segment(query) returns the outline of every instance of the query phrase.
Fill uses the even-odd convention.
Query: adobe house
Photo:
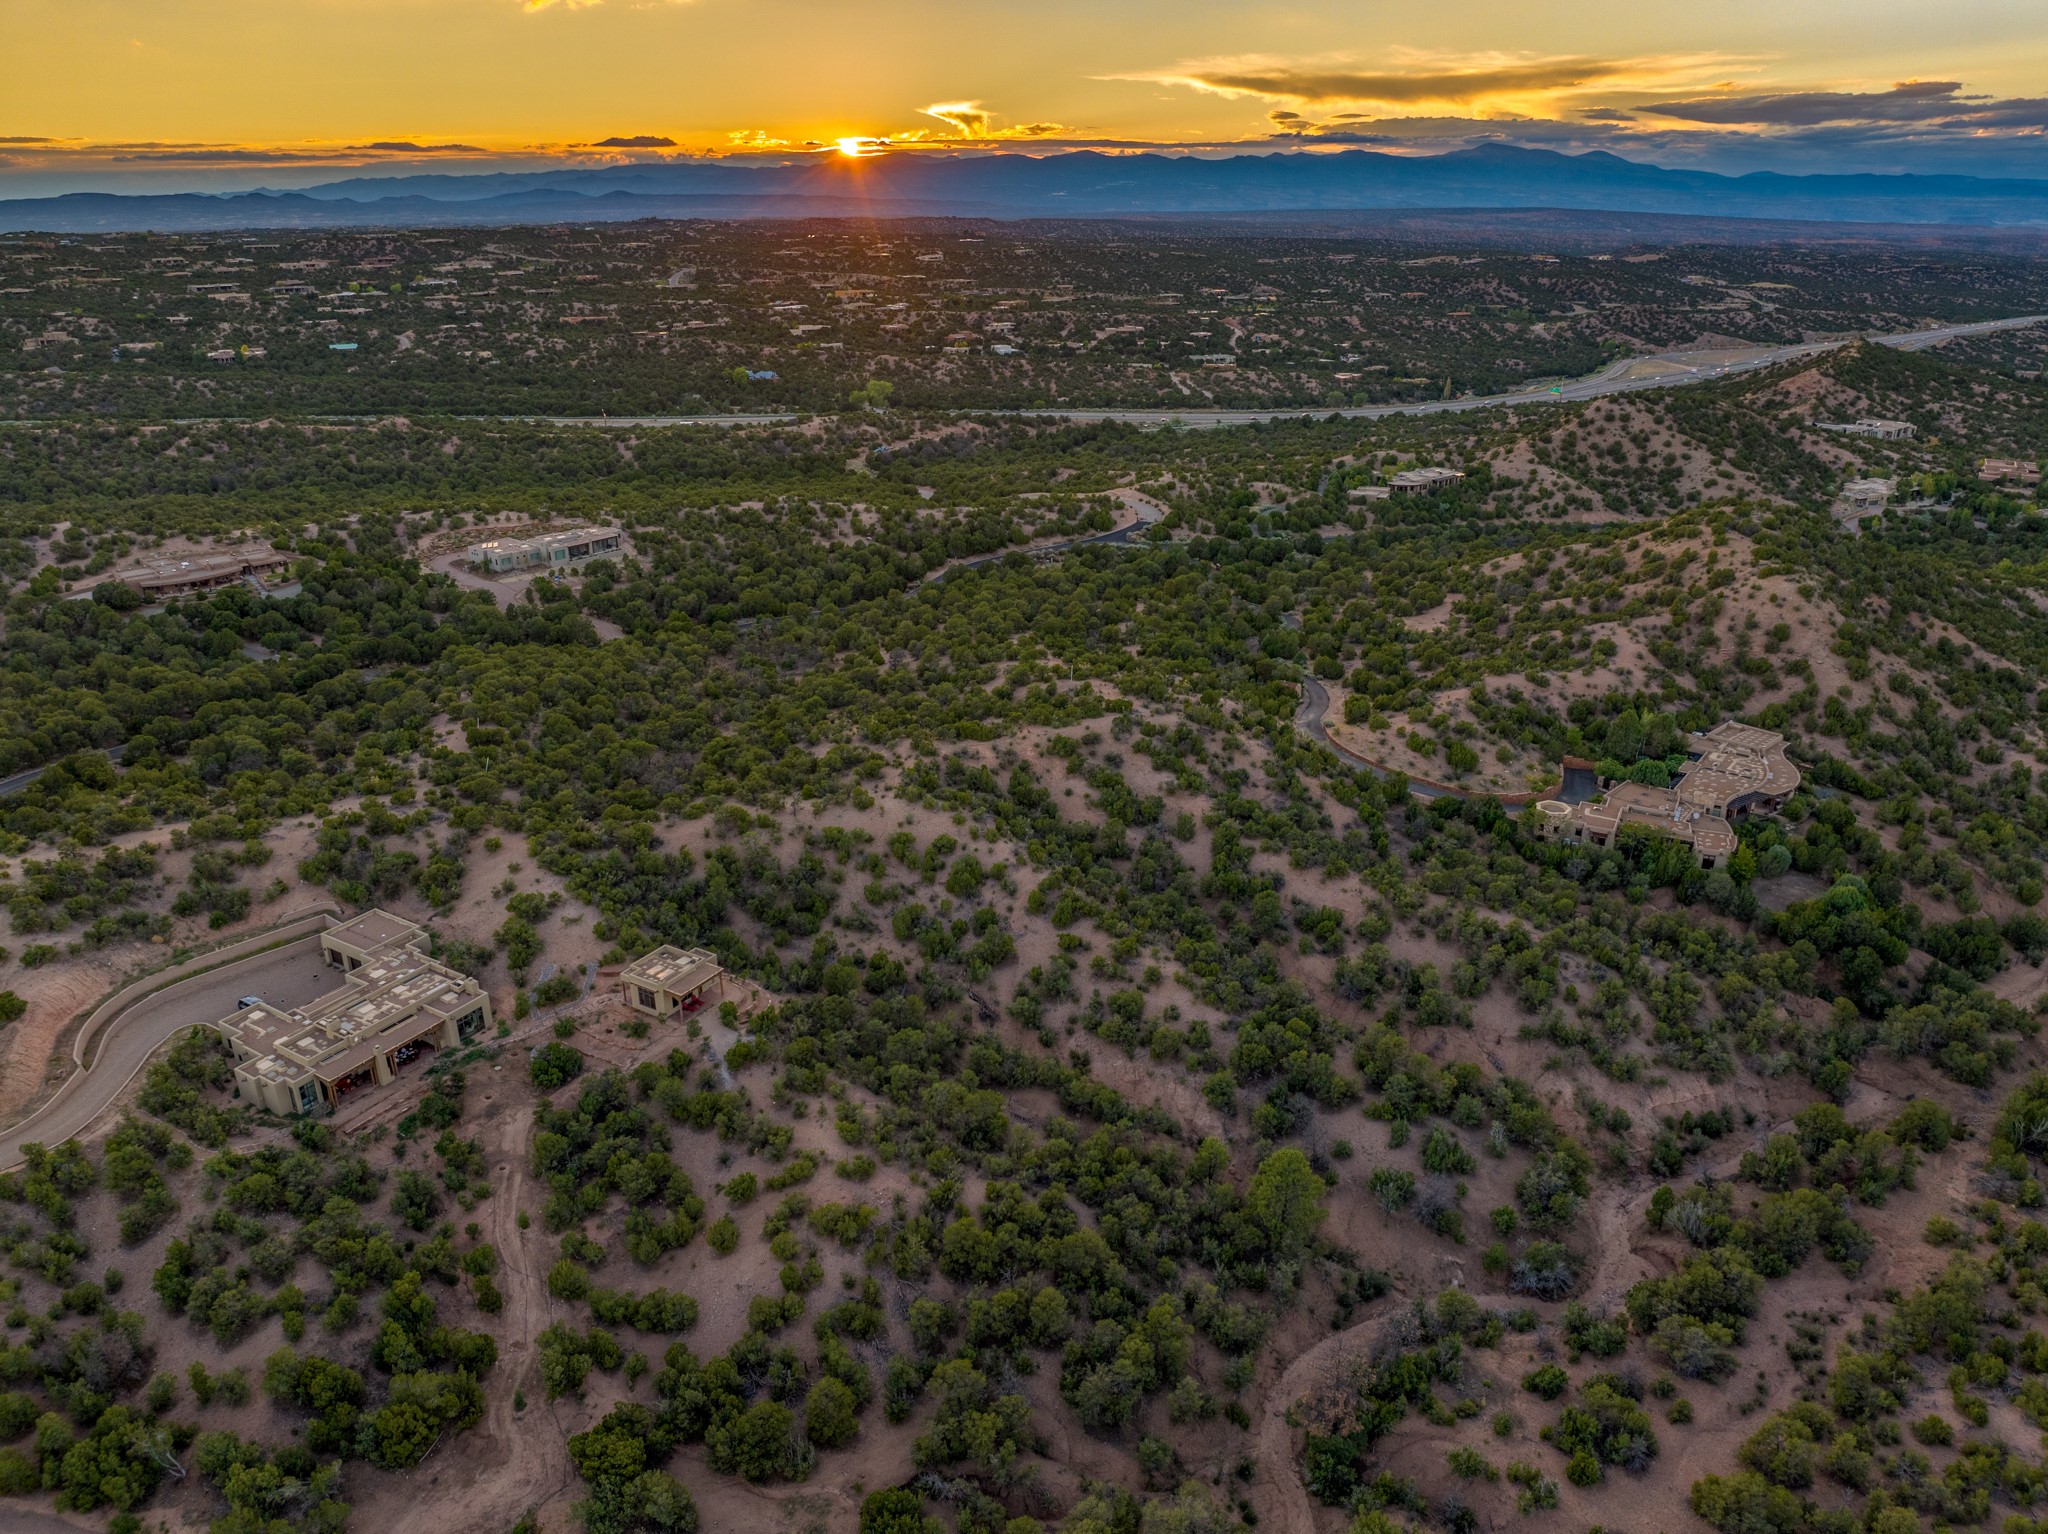
[[[341,987],[298,1008],[284,1009],[259,1000],[214,1025],[235,1055],[235,1097],[283,1115],[337,1107],[353,1092],[393,1081],[399,1073],[424,1063],[436,1050],[459,1047],[483,1034],[493,1020],[489,998],[476,980],[427,956],[428,936],[420,925],[376,908],[321,934],[324,961],[347,974]]]
[[[1784,737],[1779,733],[1730,721],[1691,737],[1686,751],[1692,761],[1671,786],[1662,788],[1625,781],[1610,784],[1598,795],[1585,797],[1592,764],[1569,758],[1564,762],[1565,796],[1536,803],[1537,833],[1545,840],[1612,846],[1623,824],[1637,825],[1691,845],[1700,868],[1719,867],[1740,845],[1734,825],[1751,814],[1775,814],[1800,784],[1800,774],[1784,753]]]
[[[502,573],[532,568],[563,570],[579,567],[593,559],[617,556],[622,548],[621,535],[615,530],[584,527],[522,539],[496,539],[470,546],[466,556],[472,567]]]
[[[722,996],[724,970],[710,951],[662,945],[625,967],[618,977],[622,997],[631,1009],[658,1020],[669,1016],[677,1010],[694,1011],[713,995]]]

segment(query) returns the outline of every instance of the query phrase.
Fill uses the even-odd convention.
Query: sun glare
[[[839,153],[846,157],[855,158],[863,157],[868,151],[864,139],[857,137],[843,137],[836,140]]]

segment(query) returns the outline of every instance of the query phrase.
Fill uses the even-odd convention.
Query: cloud
[[[1971,128],[2048,128],[2048,99],[1998,99],[1963,95],[1960,81],[1907,81],[1881,92],[1813,91],[1724,95],[1646,104],[1636,110],[1664,117],[1710,125],[1785,128],[1817,127],[1830,124],[1924,124]]]
[[[642,134],[638,135],[606,137],[586,147],[635,149],[677,148],[677,142],[667,136]]]
[[[566,9],[580,9],[599,4],[602,0],[522,0],[522,9],[530,15],[550,9],[559,4]]]
[[[49,137],[33,136],[0,136],[0,144],[15,145],[52,145],[61,141]]]
[[[965,101],[946,103],[936,103],[918,109],[921,115],[933,118],[951,126],[964,138],[979,138],[987,135],[992,125],[992,116],[978,102]]]
[[[453,153],[475,155],[489,152],[476,146],[461,144],[424,145],[409,141],[376,141],[350,147],[356,150],[383,153],[420,154],[442,154]]]
[[[952,128],[957,138],[974,141],[1022,139],[1027,140],[1044,140],[1066,134],[1069,130],[1058,122],[1042,121],[998,127],[995,114],[976,101],[935,103],[918,109],[920,115],[934,119]],[[898,136],[901,141],[915,142],[928,139],[928,130],[914,130]]]
[[[1396,104],[1475,101],[1485,97],[1555,91],[1607,82],[1639,72],[1633,63],[1579,58],[1553,58],[1521,61],[1504,61],[1473,67],[1428,68],[1404,71],[1368,71],[1280,62],[1248,61],[1187,66],[1180,72],[1151,78],[1226,96],[1252,96],[1303,103],[1364,102]]]
[[[139,145],[135,146],[99,146],[111,163],[131,163],[243,165],[342,164],[360,163],[362,154],[348,152],[308,152],[263,148],[240,148],[229,146],[185,147]]]

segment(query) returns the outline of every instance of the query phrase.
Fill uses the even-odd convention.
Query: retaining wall
[[[341,914],[333,908],[322,907],[147,976],[113,993],[94,1008],[75,1035],[72,1054],[75,1065],[90,1069],[90,1058],[106,1028],[135,1004],[188,979],[215,974],[301,938],[315,936],[340,922]]]
[[[18,1146],[31,1136],[36,1125],[83,1091],[104,1089],[109,1103],[127,1084],[127,1080],[107,1083],[92,1065],[111,1032],[139,1005],[193,979],[214,977],[298,943],[316,944],[319,934],[343,919],[339,909],[319,907],[137,979],[103,998],[70,1030],[73,1070],[51,1096],[18,1122],[0,1131],[8,1143]]]

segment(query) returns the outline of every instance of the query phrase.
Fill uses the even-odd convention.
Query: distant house
[[[105,579],[131,586],[151,603],[273,576],[289,568],[290,556],[278,552],[262,541],[253,541],[183,558],[149,560],[111,572]]]
[[[617,530],[584,527],[522,539],[496,539],[470,546],[466,558],[472,567],[502,574],[532,568],[556,570],[574,568],[594,558],[614,556],[620,552],[623,540]]]
[[[1348,499],[1353,502],[1369,502],[1385,500],[1391,498],[1392,490],[1388,485],[1364,485],[1351,487],[1348,492]]]
[[[1691,845],[1700,868],[1713,869],[1731,856],[1739,844],[1733,825],[1750,815],[1776,813],[1799,785],[1800,774],[1785,755],[1782,734],[1730,721],[1690,738],[1686,751],[1692,762],[1671,786],[1662,788],[1631,782],[1616,782],[1600,793],[1592,764],[1576,757],[1563,759],[1564,798],[1536,803],[1537,833],[1545,840],[1612,846],[1624,825],[1634,825]]]
[[[1392,491],[1399,493],[1433,493],[1443,485],[1460,480],[1465,477],[1462,472],[1439,467],[1423,467],[1399,471],[1387,481]]]
[[[1847,481],[1840,493],[1840,501],[1849,511],[1862,515],[1884,510],[1896,487],[1896,482],[1888,478],[1857,478]]]
[[[1917,429],[1913,424],[1901,421],[1869,418],[1847,423],[1817,423],[1821,429],[1841,434],[1869,437],[1884,440],[1907,440],[1915,437]]]
[[[1986,459],[1981,462],[1977,477],[1987,483],[2000,483],[2008,480],[2023,484],[2039,484],[2041,476],[2038,462],[2003,459]]]
[[[748,370],[746,376],[751,381],[778,381],[780,375],[774,370]]]

